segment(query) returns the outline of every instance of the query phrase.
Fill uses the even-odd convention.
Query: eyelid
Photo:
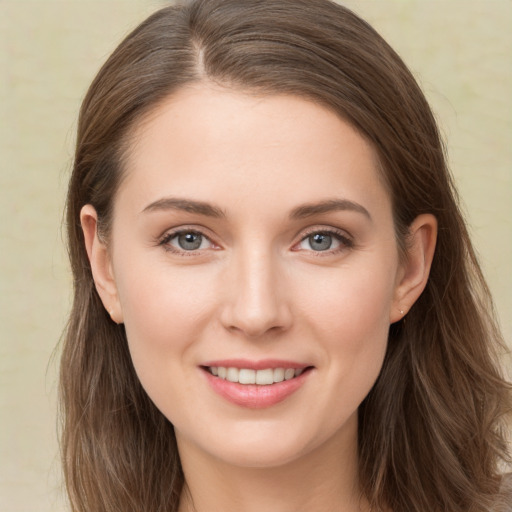
[[[221,247],[214,241],[211,236],[205,233],[205,228],[196,226],[188,226],[181,226],[167,230],[164,234],[157,238],[157,245],[162,246],[167,251],[182,256],[196,256],[201,254],[205,251],[210,249],[217,250]],[[187,233],[192,233],[200,235],[209,241],[212,247],[205,249],[189,250],[189,251],[172,246],[169,242],[175,237]]]
[[[320,226],[316,225],[306,229],[306,230],[301,233],[300,238],[293,246],[292,250],[298,251],[303,251],[311,253],[315,256],[325,256],[339,253],[354,247],[354,241],[352,236],[346,231],[330,226]],[[341,243],[340,247],[323,251],[319,251],[299,249],[293,249],[296,247],[302,242],[310,236],[317,233],[326,234],[334,237]]]
[[[292,250],[297,252],[302,251],[312,253],[316,256],[324,256],[338,253],[354,247],[353,237],[345,230],[329,226],[316,225],[312,226],[301,232],[299,240],[293,244]],[[166,250],[172,253],[182,256],[195,256],[203,254],[203,252],[211,249],[216,250],[221,248],[220,244],[216,243],[211,235],[206,234],[207,229],[201,226],[186,225],[170,229],[157,238],[157,245],[161,246]],[[326,234],[334,237],[341,243],[340,247],[323,251],[296,249],[297,246],[307,238],[316,233]],[[200,235],[208,240],[212,246],[206,249],[186,250],[177,248],[169,244],[170,240],[179,235],[186,233],[195,233]]]

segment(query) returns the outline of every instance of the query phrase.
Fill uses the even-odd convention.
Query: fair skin
[[[407,261],[399,259],[389,195],[379,175],[375,152],[362,136],[332,112],[302,98],[287,96],[254,96],[201,83],[178,91],[134,130],[134,142],[126,163],[126,175],[115,199],[112,231],[108,246],[96,235],[97,215],[90,204],[82,209],[81,220],[97,290],[114,321],[124,324],[134,365],[143,387],[159,409],[173,423],[189,493],[183,496],[179,512],[230,510],[243,512],[356,511],[369,509],[357,487],[357,409],[379,375],[385,353],[389,324],[401,320],[424,289],[435,247],[436,221],[430,214],[418,217],[410,227],[411,237]],[[224,365],[238,369],[276,371],[292,366],[302,375],[272,384],[239,384],[211,374]]]

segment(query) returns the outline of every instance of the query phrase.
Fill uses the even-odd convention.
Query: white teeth
[[[271,369],[267,369],[263,370],[258,370],[256,373],[256,384],[263,385],[269,385],[274,383],[273,376],[273,370]]]
[[[274,382],[281,382],[284,380],[284,376],[285,372],[284,368],[275,368],[273,372],[273,378]]]
[[[287,368],[284,373],[284,376],[285,380],[289,380],[293,378],[295,375],[295,370],[292,368]]]
[[[239,372],[238,368],[229,367],[228,369],[227,367],[226,380],[227,380],[231,382],[239,382]]]
[[[239,383],[244,384],[255,384],[256,382],[256,371],[251,369],[240,369],[239,374]]]
[[[297,369],[291,368],[281,368],[257,370],[249,369],[241,369],[233,367],[212,367],[208,367],[212,375],[235,383],[246,384],[269,385],[291,379],[299,376],[303,373],[304,368]]]

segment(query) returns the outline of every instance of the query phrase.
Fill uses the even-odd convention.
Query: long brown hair
[[[491,299],[466,230],[433,115],[417,83],[399,57],[369,25],[347,9],[327,0],[199,0],[158,10],[131,33],[112,54],[93,81],[81,108],[74,166],[67,199],[68,245],[74,279],[74,303],[65,336],[61,366],[62,452],[67,489],[74,512],[120,511],[159,512],[176,511],[184,482],[172,426],[143,391],[132,365],[123,326],[112,323],[96,292],[79,221],[81,206],[92,203],[98,213],[100,234],[108,241],[113,202],[123,173],[123,157],[129,149],[131,131],[143,117],[185,84],[206,80],[260,94],[293,94],[323,104],[351,123],[374,146],[392,199],[397,243],[405,251],[408,226],[419,213],[434,213],[439,225],[437,247],[427,287],[404,321],[391,325],[387,354],[379,379],[359,409],[360,480],[363,492],[376,510],[387,507],[395,512],[475,512],[496,510],[500,501],[500,468],[510,459],[505,431],[511,410],[511,388],[500,374],[498,357],[504,346],[494,318]]]

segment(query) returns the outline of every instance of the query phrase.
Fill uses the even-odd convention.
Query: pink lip
[[[312,371],[307,370],[297,377],[277,383],[269,385],[244,384],[234,383],[220,378],[213,375],[203,367],[202,372],[213,390],[219,395],[228,401],[236,405],[251,409],[260,409],[270,407],[279,403],[285,400],[301,387],[309,376]],[[227,366],[224,361],[222,362],[218,361],[213,364],[208,364],[204,366],[219,366],[243,368],[255,369],[276,368],[306,368],[306,365],[294,364],[283,365],[284,361],[279,361],[279,364],[269,365],[269,361],[265,361],[265,365],[261,366],[261,362],[248,364],[247,360],[240,365],[231,360]]]
[[[258,370],[281,368],[288,369],[286,368],[302,369],[311,365],[285,360],[269,359],[254,361],[243,359],[230,359],[228,360],[218,360],[205,362],[200,366],[207,367],[223,367],[227,368],[231,367],[236,368],[242,368]]]

